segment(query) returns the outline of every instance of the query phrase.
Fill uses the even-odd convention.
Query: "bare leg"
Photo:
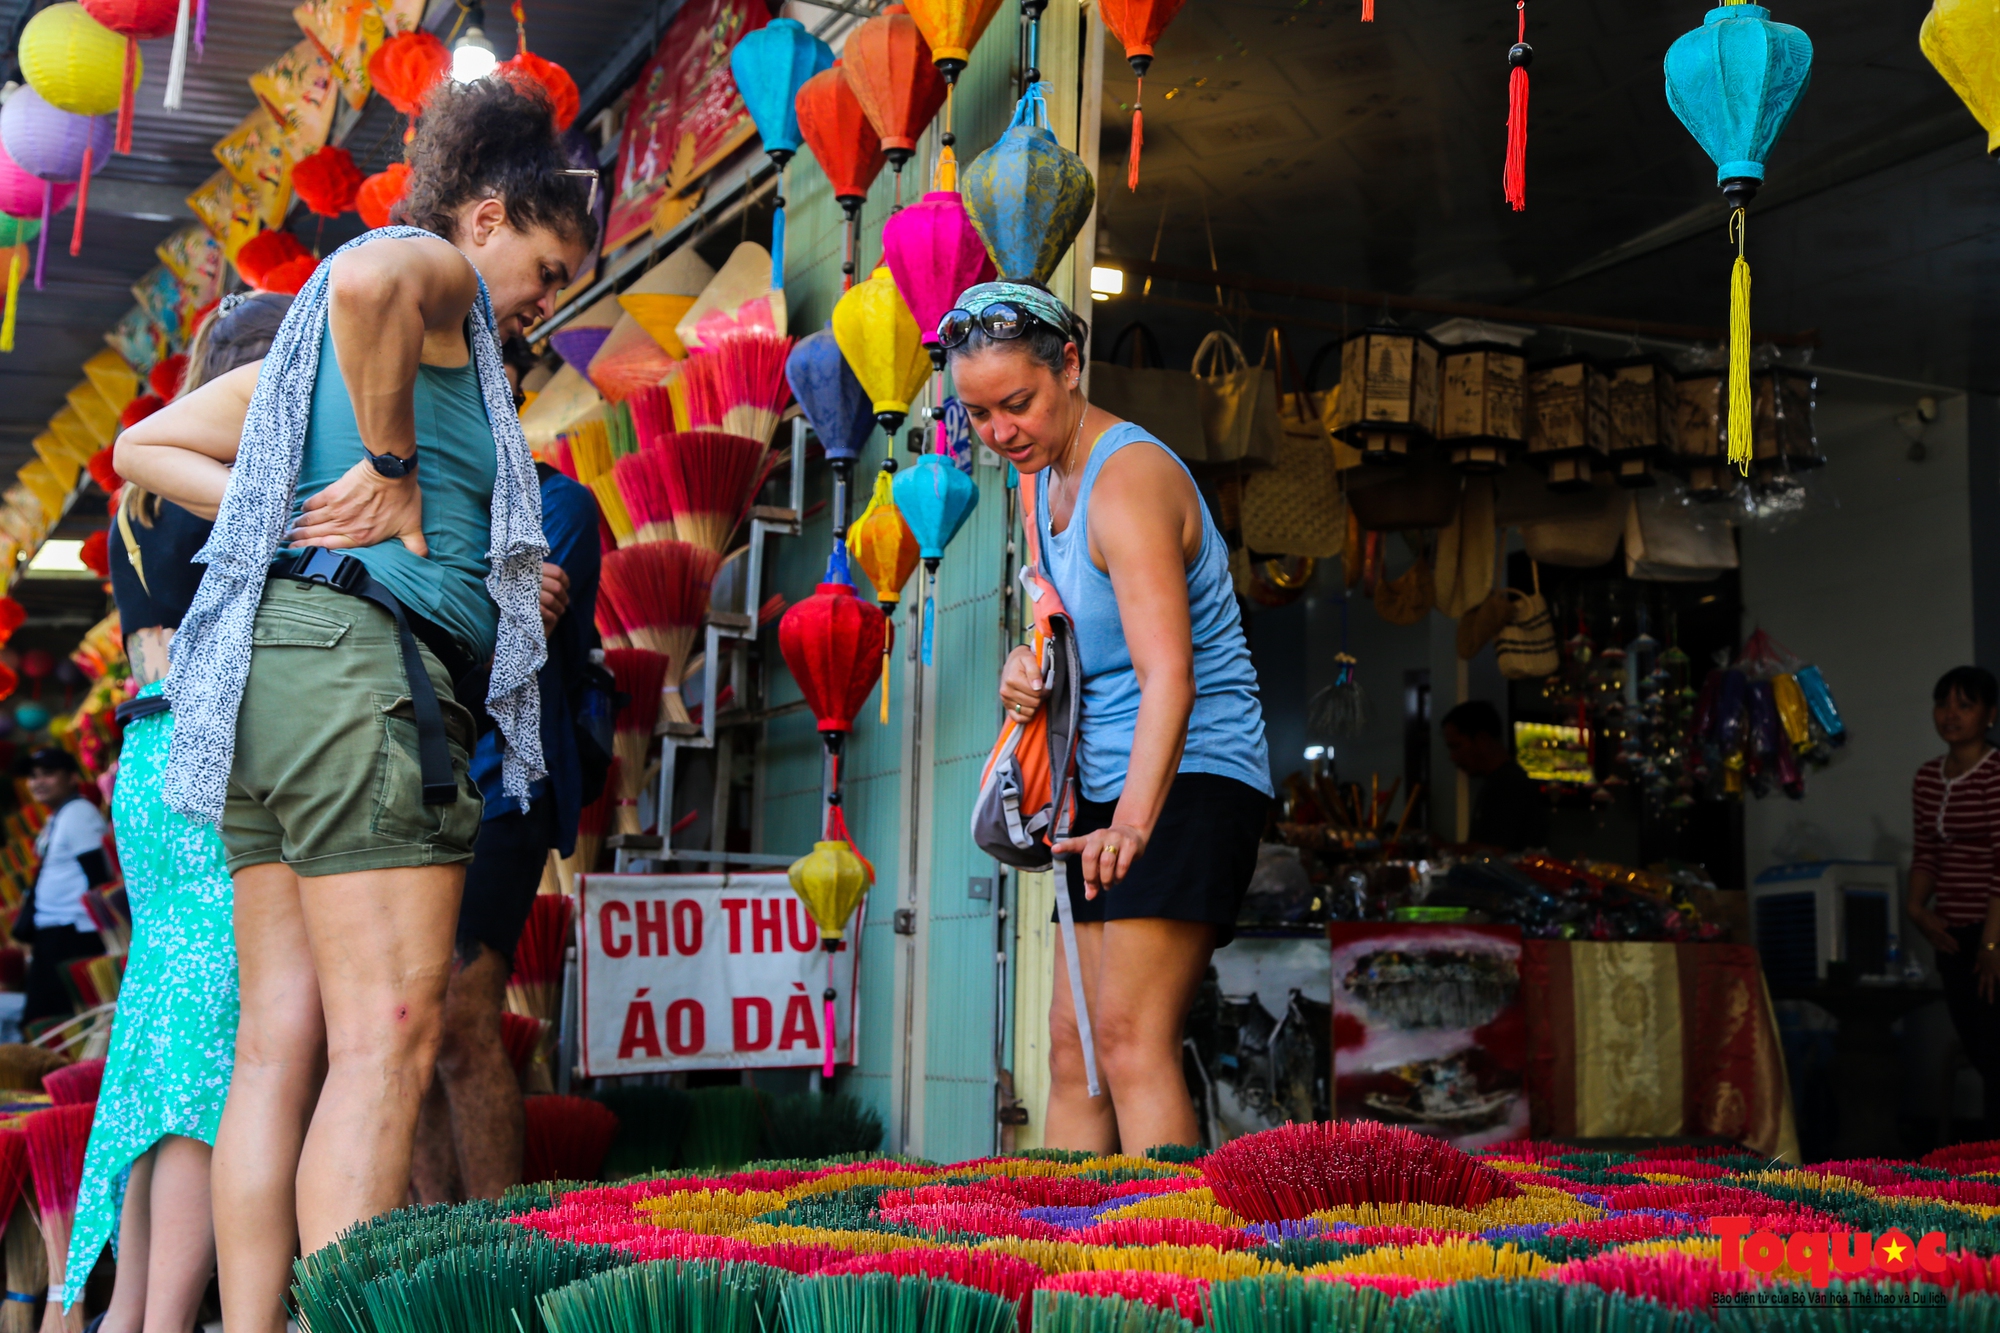
[[[421,1106],[412,1159],[411,1197],[417,1204],[457,1203],[463,1199],[453,1141],[451,1109],[445,1092],[441,1053],[439,1070],[426,1093]]]
[[[245,868],[232,876],[241,1001],[235,1066],[213,1156],[213,1210],[223,1308],[230,1333],[286,1333],[285,1299],[296,1249],[297,1213],[295,1182],[307,1125],[319,1090],[325,1038],[318,983],[301,907],[298,878],[280,863]]]
[[[525,1113],[520,1083],[502,1041],[501,1017],[509,968],[503,956],[481,943],[477,959],[455,972],[447,994],[444,1039],[438,1065],[439,1076],[449,1097],[451,1129],[457,1157],[458,1173],[466,1198],[498,1199],[505,1189],[520,1183],[525,1132]]]
[[[1100,1095],[1090,1098],[1081,1043],[1072,1000],[1064,938],[1057,932],[1053,992],[1049,1019],[1051,1081],[1044,1146],[1103,1153],[1115,1152],[1119,1146],[1118,1124],[1104,1080],[1100,1077]],[[1100,951],[1105,927],[1100,923],[1079,923],[1075,926],[1086,999],[1094,1021],[1100,1008],[1097,993]],[[1099,1052],[1103,1049],[1102,1032],[1094,1033]],[[1059,879],[1057,892],[1066,891]]]
[[[1120,1149],[1136,1155],[1158,1144],[1196,1144],[1199,1130],[1181,1064],[1186,1018],[1214,950],[1215,928],[1206,924],[1151,918],[1112,920],[1103,926],[1092,1012],[1101,1073],[1114,1105]]]
[[[433,1075],[465,867],[456,864],[340,874],[301,879],[301,894],[326,1023],[328,1072],[298,1166],[298,1223],[304,1253],[318,1249],[354,1223],[392,1210],[407,1202],[418,1111]]]
[[[100,1333],[141,1333],[147,1301],[147,1258],[151,1236],[150,1200],[154,1153],[150,1151],[133,1160],[120,1215],[118,1261],[112,1297],[100,1326]]]
[[[152,1242],[148,1264],[144,1333],[188,1333],[195,1328],[201,1302],[215,1267],[216,1252],[211,1195],[211,1148],[199,1140],[170,1134],[156,1147],[151,1190]]]

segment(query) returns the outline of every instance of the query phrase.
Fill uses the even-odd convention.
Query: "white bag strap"
[[[1097,1097],[1100,1091],[1091,1022],[1086,1001],[1077,944],[1075,921],[1066,878],[1066,866],[1059,860],[1055,889],[1056,905],[1065,948],[1068,975],[1085,1067],[1088,1096]]]
[[[1193,375],[1202,376],[1206,373],[1225,374],[1249,368],[1247,357],[1239,343],[1227,331],[1215,330],[1209,333],[1198,346],[1191,368]],[[1222,363],[1214,372],[1204,372],[1204,365],[1218,361]]]

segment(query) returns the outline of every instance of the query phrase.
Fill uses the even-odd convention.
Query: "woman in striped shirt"
[[[2000,1006],[1994,1003],[2000,982],[2000,756],[1987,738],[2000,707],[2000,682],[1984,668],[1963,666],[1944,674],[1934,689],[1933,725],[1949,752],[1920,766],[1913,787],[1914,852],[1909,875],[1908,914],[1935,949],[1951,1020],[1967,1056],[1985,1083],[1984,1114],[1990,1126],[2000,1113]]]

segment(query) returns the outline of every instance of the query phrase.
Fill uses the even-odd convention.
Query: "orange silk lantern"
[[[392,164],[383,171],[367,178],[358,189],[355,206],[367,227],[374,229],[389,225],[392,211],[407,193],[413,172],[408,165],[400,162]]]
[[[849,223],[843,264],[844,290],[852,287],[857,266],[859,214],[870,186],[887,160],[879,137],[852,88],[840,61],[804,82],[794,102],[799,125],[807,145],[829,181]]]
[[[1138,88],[1134,101],[1131,143],[1128,162],[1128,189],[1136,191],[1143,138],[1142,112],[1143,82],[1154,56],[1154,45],[1183,4],[1185,0],[1103,0],[1100,11],[1107,28],[1119,39],[1137,79]]]
[[[968,62],[971,48],[977,43],[999,8],[999,0],[908,0],[908,10],[930,48],[934,62],[948,84],[953,84]]]
[[[850,88],[880,139],[882,150],[898,175],[913,153],[918,138],[944,104],[947,88],[921,30],[902,4],[890,4],[881,14],[862,23],[850,34],[843,49],[841,64]]]
[[[269,290],[265,285],[267,276],[277,269],[302,257],[308,259],[313,258],[295,235],[285,230],[267,230],[248,240],[238,249],[233,261],[238,271],[249,284],[260,289]]]
[[[134,93],[139,80],[140,60],[137,42],[161,39],[173,34],[179,10],[179,0],[82,0],[84,10],[101,25],[126,39],[115,143],[115,151],[121,154],[131,153]]]
[[[416,30],[389,38],[369,59],[367,69],[370,82],[400,114],[411,117],[419,115],[432,91],[449,75],[451,55],[440,39],[428,31]]]
[[[335,217],[353,209],[364,178],[347,149],[327,144],[294,165],[292,181],[294,191],[311,212],[321,217]]]

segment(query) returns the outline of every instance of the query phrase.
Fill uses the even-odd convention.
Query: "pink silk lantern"
[[[945,354],[936,340],[936,327],[964,289],[996,277],[996,269],[957,192],[935,191],[924,194],[922,200],[892,215],[884,224],[882,235],[884,260],[902,297],[914,316],[935,368],[941,373]]]
[[[89,117],[61,111],[44,100],[30,85],[18,88],[0,110],[0,144],[15,164],[44,183],[35,285],[41,289],[50,218],[55,209],[55,187],[60,184],[76,184],[76,215],[69,253],[79,254],[87,205],[89,177],[101,169],[111,156],[116,132],[116,115]]]

